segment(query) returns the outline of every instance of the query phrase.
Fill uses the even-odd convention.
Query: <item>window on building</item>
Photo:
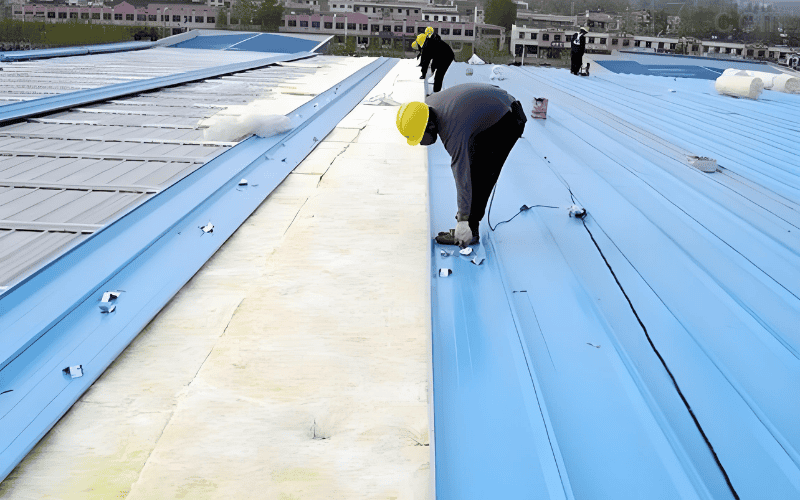
[[[462,48],[462,43],[460,42],[450,42],[451,48],[455,51],[460,51]]]
[[[641,45],[641,41],[639,40],[635,40],[634,42],[634,46],[636,47],[640,47]]]
[[[406,33],[410,34],[414,34],[415,30],[414,31],[414,26],[406,26]]]
[[[457,17],[455,16],[451,16],[450,20],[452,21],[450,22],[455,22],[457,21]]]
[[[425,15],[424,18],[426,20],[430,20],[430,19],[429,15]]]
[[[380,26],[378,25],[371,25],[370,28],[372,32],[379,32],[380,28]]]
[[[446,28],[442,28],[441,31],[441,35],[449,35],[450,33],[450,29]]]
[[[613,45],[618,45],[618,39],[614,38],[612,38],[611,43]]]
[[[769,57],[771,58],[775,58],[775,52],[770,51],[769,53]]]
[[[523,45],[520,44],[516,44],[515,47],[515,55],[518,56],[522,56],[523,50]]]
[[[332,5],[333,8],[337,8],[337,5],[335,4]]]
[[[216,21],[214,16],[207,16],[206,19],[206,23],[209,24],[214,24]]]
[[[529,37],[533,40],[536,40],[538,36],[538,34],[536,33],[531,33],[531,37]]]
[[[376,13],[376,9],[377,8],[373,7],[372,12],[375,13]]]
[[[173,15],[172,18],[172,22],[180,22],[181,20],[181,19],[180,15]]]
[[[148,20],[151,21],[156,22],[157,20],[157,15],[148,15]]]
[[[419,13],[419,10],[417,9],[414,10],[415,13]]]
[[[147,20],[147,16],[144,14],[137,14],[136,17],[137,19],[135,20],[140,21],[145,21]]]
[[[103,13],[102,15],[104,20],[111,20],[111,13]]]
[[[358,12],[359,11],[359,7],[357,6],[355,6],[354,9],[355,12]]]
[[[336,25],[336,29],[339,30],[343,30],[345,28],[345,24],[343,23],[337,22]]]
[[[766,52],[762,50],[758,52],[758,57],[764,57],[765,53]]]
[[[366,24],[360,24],[358,29],[362,31],[368,31],[368,25]],[[348,29],[355,29],[355,24],[351,23],[348,23]]]
[[[439,29],[438,27],[434,27],[433,29],[435,34],[439,34]]]
[[[747,52],[747,56],[753,56],[754,52],[754,50],[750,49],[748,49]]]
[[[394,32],[398,33],[402,33],[403,31],[403,26],[401,25],[395,25],[394,28]]]
[[[300,27],[308,27],[308,21],[302,21],[301,19],[300,23]]]
[[[525,34],[522,32],[519,33],[519,38],[522,39],[526,38],[525,37]]]
[[[663,49],[664,47],[664,42],[660,42],[659,41],[657,49],[658,48],[659,49]]]
[[[646,41],[646,45],[645,43],[646,48],[652,48],[652,42],[650,41]]]
[[[324,22],[324,28],[327,29],[332,29],[333,27],[333,23],[331,22]]]
[[[677,45],[676,43],[670,43],[670,48],[671,50],[675,50]]]
[[[417,32],[420,34],[425,32],[425,28],[424,26],[420,26],[418,27],[417,28]]]
[[[88,12],[82,12],[81,15],[81,19],[89,19],[89,17],[90,17]]]
[[[555,42],[556,41],[561,41],[561,35],[559,34],[555,34],[553,38]]]
[[[59,12],[58,14],[58,18],[61,19],[66,19],[67,17],[67,12]]]
[[[320,29],[320,22],[318,21],[312,21],[311,24],[312,28]]]
[[[96,20],[100,20],[101,18],[101,13],[97,12],[99,13],[92,13],[91,15],[91,19]]]
[[[525,49],[525,53],[526,57],[531,54],[537,54],[538,47],[535,45],[527,45],[526,43]]]
[[[605,44],[607,43],[607,39],[605,38],[600,38],[600,42],[599,43],[604,45]]]
[[[386,32],[390,32],[391,30],[391,26],[385,25],[382,26],[382,31]]]
[[[587,43],[593,44],[594,42],[595,44],[595,37],[588,37]]]
[[[120,13],[115,13],[114,16],[114,20],[122,20],[122,14]]]
[[[438,17],[439,17],[438,15],[434,15],[434,21],[438,21],[439,20]]]
[[[290,19],[288,20],[287,21],[287,25],[290,27],[296,27],[297,23],[296,20]]]
[[[468,29],[466,30],[465,31],[465,36],[470,37],[474,36],[474,30],[470,30]]]
[[[47,18],[55,18],[55,12],[52,12],[48,11],[47,14]]]
[[[453,35],[456,36],[461,36],[461,29],[453,29]]]
[[[699,48],[699,46],[697,45],[692,45],[692,50],[693,52],[697,52]]]
[[[545,41],[549,41],[549,35],[550,34],[544,33],[542,37],[542,40]]]
[[[625,39],[626,40],[623,40],[622,44],[625,48],[626,47],[630,45],[630,40]]]
[[[70,19],[77,19],[78,17],[78,13],[76,12],[70,12],[69,15]]]

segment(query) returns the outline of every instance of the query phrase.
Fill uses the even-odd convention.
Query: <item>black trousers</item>
[[[470,153],[470,164],[472,188],[472,202],[470,210],[469,225],[475,235],[477,234],[480,221],[484,215],[489,197],[498,179],[503,166],[511,150],[522,135],[527,119],[520,103],[516,101],[512,106],[512,110],[502,117],[498,122],[475,136]]]
[[[434,76],[434,83],[433,92],[437,92],[441,91],[442,86],[444,77],[445,74],[452,62],[453,61],[448,60],[442,63],[437,63]],[[442,64],[441,66],[437,65]]]
[[[571,71],[574,75],[578,73],[582,65],[582,54],[575,52],[571,53]]]

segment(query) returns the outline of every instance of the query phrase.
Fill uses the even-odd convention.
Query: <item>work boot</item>
[[[457,245],[454,234],[455,229],[451,229],[447,232],[439,232],[438,236],[435,239],[436,242],[443,245]],[[479,243],[479,235],[477,231],[473,229],[473,236],[472,240],[469,245],[475,245]]]

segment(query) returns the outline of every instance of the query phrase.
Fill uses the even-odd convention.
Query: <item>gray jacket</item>
[[[471,157],[472,146],[476,135],[494,125],[509,111],[515,99],[505,91],[493,85],[480,83],[468,83],[454,86],[433,94],[426,98],[426,103],[435,112],[438,134],[451,158],[451,167],[456,182],[458,211],[464,217],[470,213],[472,200]]]

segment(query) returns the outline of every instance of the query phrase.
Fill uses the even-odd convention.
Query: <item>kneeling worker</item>
[[[430,96],[426,99],[427,103],[411,102],[401,105],[396,120],[397,128],[410,145],[432,145],[440,135],[444,146],[451,157],[451,167],[457,190],[457,227],[447,232],[439,233],[435,240],[441,244],[466,246],[479,243],[479,223],[484,215],[487,201],[511,150],[522,135],[527,119],[520,103],[515,98],[496,86],[480,83],[469,83],[455,86]]]
[[[434,73],[434,83],[433,92],[438,92],[441,90],[445,73],[455,58],[452,48],[435,33],[432,27],[428,27],[424,33],[425,37],[423,40],[421,62],[423,78],[426,75],[429,63]]]

